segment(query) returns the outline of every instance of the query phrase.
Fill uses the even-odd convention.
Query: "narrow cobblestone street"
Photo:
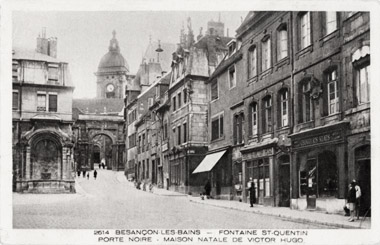
[[[324,228],[311,224],[303,224],[286,221],[273,217],[247,213],[234,210],[229,210],[190,202],[186,196],[161,196],[135,189],[128,183],[118,181],[115,171],[99,170],[96,181],[91,174],[90,180],[81,177],[75,181],[81,186],[77,186],[77,194],[14,194],[13,199],[14,203],[13,216],[14,228],[66,229],[127,228],[189,228],[211,229],[216,228],[317,228]]]

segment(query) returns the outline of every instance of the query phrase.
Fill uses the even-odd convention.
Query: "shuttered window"
[[[218,99],[218,82],[217,80],[213,80],[211,84],[211,100],[215,100]]]
[[[12,104],[12,109],[14,110],[18,110],[19,108],[19,95],[18,91],[13,91]]]
[[[49,94],[49,112],[57,112],[57,95]]]
[[[212,131],[211,134],[212,137],[211,140],[215,140],[221,138],[223,135],[223,114],[220,114],[220,115],[213,117],[211,125],[212,126],[211,131]]]

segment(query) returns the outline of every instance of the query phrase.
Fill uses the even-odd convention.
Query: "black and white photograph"
[[[379,31],[370,28],[379,24],[379,5],[375,2],[358,1],[354,2],[333,1],[329,7],[322,1],[286,1],[270,1],[263,5],[256,1],[240,1],[224,6],[214,1],[207,3],[196,1],[149,1],[143,6],[136,1],[82,1],[54,4],[43,1],[5,1],[0,4],[1,147],[1,228],[0,244],[359,244],[377,244],[380,240],[375,230],[379,228],[378,201],[379,190],[376,146],[370,142],[380,137],[376,125],[376,79],[379,54]]]

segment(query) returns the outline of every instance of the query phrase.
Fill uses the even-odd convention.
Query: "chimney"
[[[42,30],[41,34],[38,36],[37,41],[37,50],[35,50],[39,53],[46,54],[47,56],[48,52],[48,40],[46,38],[46,28],[45,26]]]
[[[48,55],[52,57],[57,58],[57,38],[55,37],[53,37],[48,39]]]
[[[57,57],[57,39],[58,38],[54,37],[47,39],[46,36],[46,30],[45,26],[42,30],[41,34],[38,36],[37,41],[37,47],[36,51],[39,53],[43,54],[48,55],[55,58]]]

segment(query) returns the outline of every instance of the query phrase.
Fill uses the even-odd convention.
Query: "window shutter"
[[[252,113],[252,103],[249,107],[248,116],[248,131],[249,135],[252,135],[253,134],[252,129],[252,122],[253,124],[252,118],[253,114]]]
[[[12,108],[14,109],[18,109],[19,105],[18,107],[18,100],[19,100],[18,96],[18,92],[13,92],[13,93]]]
[[[236,144],[237,142],[237,116],[234,116],[233,119],[233,143]]]
[[[224,115],[220,116],[220,136],[221,138],[224,134],[224,130],[223,132],[224,128],[223,122],[224,124],[223,120],[223,116]]]
[[[49,111],[52,112],[57,112],[57,95],[51,95],[50,93],[49,98]]]
[[[243,141],[243,116],[242,112],[239,116],[239,143],[242,143]]]

